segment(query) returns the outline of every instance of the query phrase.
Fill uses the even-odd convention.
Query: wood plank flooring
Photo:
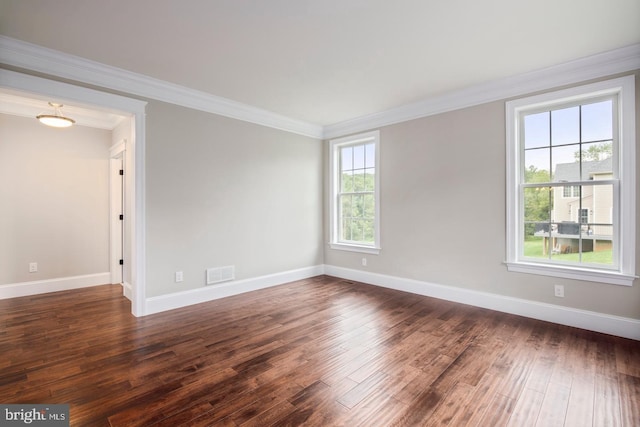
[[[323,276],[142,318],[134,318],[119,286],[110,285],[0,301],[0,403],[70,403],[71,426],[439,426],[640,426],[640,342],[605,335],[329,277]]]

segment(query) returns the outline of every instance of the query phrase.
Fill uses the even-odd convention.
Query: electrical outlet
[[[182,271],[179,271],[175,272],[175,282],[183,282],[183,273]]]
[[[38,266],[37,262],[32,262],[30,263],[29,264],[29,273],[34,273],[38,271]]]
[[[556,297],[564,298],[564,286],[562,285],[555,285],[554,290],[555,293],[554,293]]]
[[[362,259],[362,266],[367,266],[367,259],[368,258],[364,257]]]

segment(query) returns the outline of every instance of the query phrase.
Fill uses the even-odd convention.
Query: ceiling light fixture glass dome
[[[42,123],[48,126],[57,127],[67,127],[71,126],[76,122],[73,119],[66,117],[62,114],[61,109],[64,105],[56,103],[50,102],[49,101],[49,105],[54,108],[54,114],[39,114],[36,118]]]

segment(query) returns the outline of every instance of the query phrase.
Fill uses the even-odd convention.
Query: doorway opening
[[[131,300],[132,313],[136,316],[144,316],[146,311],[144,233],[144,126],[146,102],[82,87],[6,70],[0,70],[0,93],[40,100],[54,100],[62,102],[67,106],[75,106],[79,110],[90,111],[94,114],[120,118],[119,125],[113,129],[113,144],[110,151],[109,167],[110,194],[110,233],[109,264],[111,283],[122,283],[124,295]],[[117,223],[113,223],[113,212],[119,210]],[[118,180],[111,176],[116,167]],[[71,109],[65,110],[69,114]]]

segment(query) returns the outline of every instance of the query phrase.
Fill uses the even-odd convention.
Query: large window
[[[378,253],[380,248],[379,227],[379,132],[375,131],[350,137],[337,139],[330,142],[331,187],[331,248],[349,250],[371,253]]]
[[[509,270],[618,284],[631,285],[635,274],[635,105],[633,76],[507,102],[507,263]]]

